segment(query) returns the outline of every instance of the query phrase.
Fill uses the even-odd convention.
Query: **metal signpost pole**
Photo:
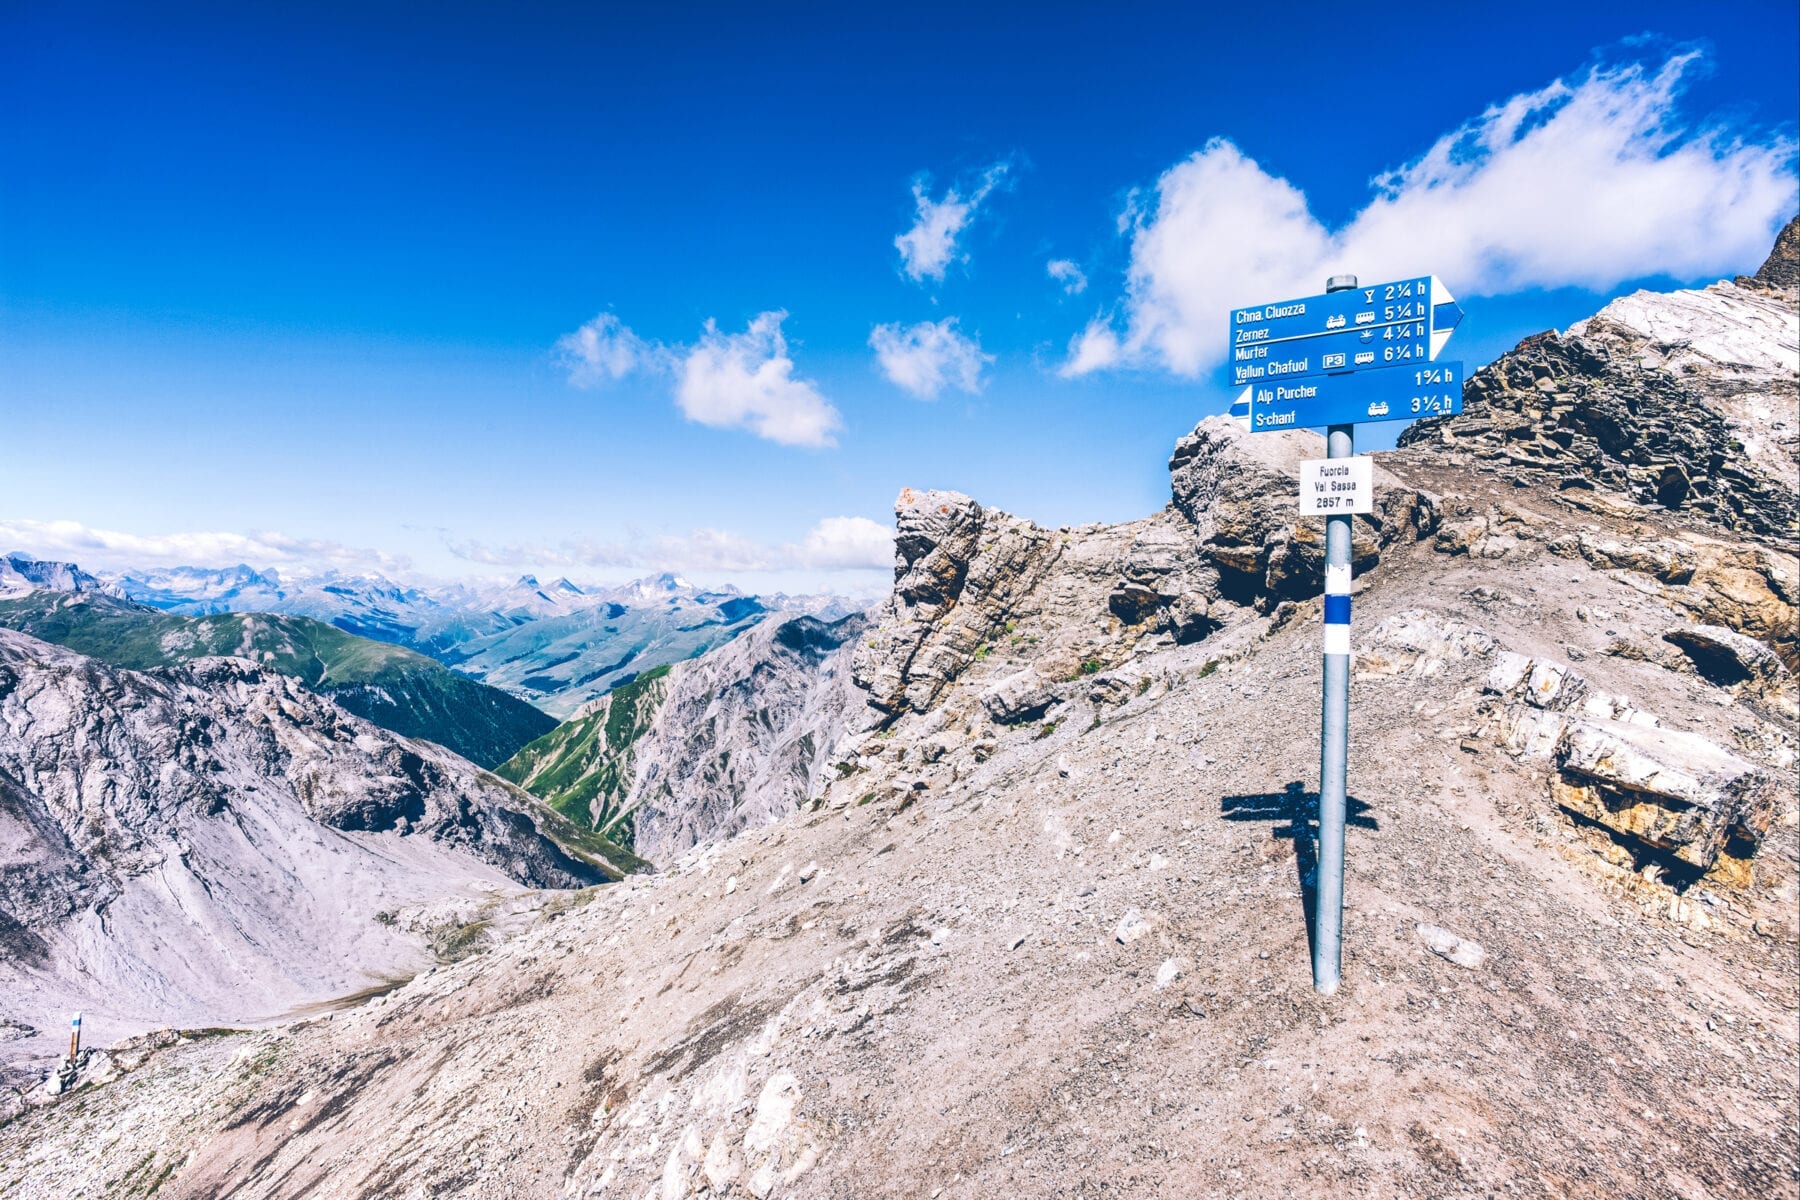
[[[1350,591],[1352,564],[1352,516],[1349,512],[1326,517],[1326,546],[1320,788],[1318,813],[1319,839],[1314,928],[1313,977],[1316,992],[1332,995],[1340,984],[1347,780]],[[1354,424],[1335,424],[1328,427],[1327,459],[1354,457]],[[1335,276],[1327,281],[1327,294],[1356,288],[1355,276]]]
[[[1438,357],[1464,314],[1436,276],[1416,276],[1361,288],[1353,275],[1329,278],[1324,295],[1238,307],[1228,314],[1229,381],[1238,392],[1231,412],[1252,433],[1327,427],[1327,459],[1300,462],[1300,515],[1327,518],[1318,853],[1313,915],[1313,975],[1316,992],[1329,996],[1340,988],[1346,815],[1353,514],[1373,512],[1372,465],[1354,455],[1354,422],[1400,421],[1454,415],[1461,412],[1463,364]]]

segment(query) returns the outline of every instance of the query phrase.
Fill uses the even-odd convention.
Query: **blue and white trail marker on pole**
[[[1354,455],[1354,423],[1411,419],[1460,413],[1464,365],[1437,357],[1464,314],[1441,282],[1431,275],[1361,288],[1355,276],[1333,276],[1324,295],[1236,309],[1230,315],[1228,379],[1241,388],[1231,412],[1253,432],[1327,426],[1327,459],[1302,462],[1301,514],[1326,516],[1318,861],[1313,925],[1312,964],[1315,991],[1330,996],[1340,987],[1346,820],[1353,514],[1372,512],[1371,460]]]

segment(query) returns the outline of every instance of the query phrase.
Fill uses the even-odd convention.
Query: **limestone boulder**
[[[1747,861],[1759,845],[1775,814],[1775,783],[1768,773],[1695,734],[1622,722],[1579,719],[1571,721],[1556,750],[1555,760],[1562,777],[1554,786],[1555,800],[1567,809],[1656,850],[1666,852],[1704,873],[1720,866],[1727,880],[1747,875]]]
[[[1012,724],[1039,716],[1057,700],[1057,692],[1054,683],[1040,674],[1033,668],[1027,668],[1005,677],[981,694],[982,705],[995,722],[1002,724]]]

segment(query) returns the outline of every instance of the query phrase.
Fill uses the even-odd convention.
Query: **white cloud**
[[[1054,259],[1047,262],[1047,273],[1050,278],[1061,283],[1066,294],[1077,295],[1086,289],[1088,282],[1086,275],[1073,261],[1065,259]]]
[[[1077,376],[1116,365],[1122,356],[1120,342],[1109,322],[1103,318],[1096,318],[1079,334],[1071,340],[1068,357],[1059,372],[1064,378]]]
[[[932,200],[924,178],[912,185],[917,214],[913,226],[894,240],[901,255],[903,273],[916,282],[927,280],[942,281],[950,264],[965,257],[957,254],[957,240],[979,207],[993,190],[1006,180],[1011,164],[1004,161],[988,166],[966,198],[954,187],[947,188],[941,200]]]
[[[596,387],[636,373],[674,373],[674,400],[688,419],[713,427],[742,428],[781,444],[826,447],[836,445],[835,433],[843,427],[840,415],[811,382],[793,378],[794,366],[781,331],[786,311],[760,313],[742,334],[722,334],[709,319],[697,344],[669,346],[641,338],[614,315],[605,312],[557,341],[556,351],[574,387]]]
[[[891,569],[894,559],[894,534],[892,529],[868,518],[841,516],[823,519],[809,531],[800,547],[795,565],[815,569]]]
[[[712,576],[761,572],[810,572],[828,574],[892,569],[893,529],[863,516],[835,516],[818,520],[797,543],[763,543],[723,529],[701,528],[681,534],[635,535],[621,541],[574,540],[554,545],[491,545],[475,541],[446,541],[446,548],[454,558],[486,566],[537,569],[617,568],[638,571],[673,571]],[[176,566],[225,567],[246,563],[258,568],[330,568],[403,577],[413,569],[410,558],[276,532],[184,532],[148,535],[93,528],[72,520],[0,519],[0,552],[18,551],[35,558],[74,562],[89,571],[106,572]]]
[[[1684,128],[1676,112],[1684,78],[1698,57],[1684,52],[1659,63],[1597,67],[1494,106],[1441,138],[1420,159],[1373,179],[1374,198],[1350,223],[1333,232],[1311,214],[1304,194],[1219,138],[1163,174],[1149,198],[1135,198],[1126,216],[1132,249],[1121,332],[1103,317],[1074,340],[1062,373],[1074,374],[1119,364],[1154,364],[1191,377],[1224,358],[1223,315],[1234,305],[1319,291],[1327,274],[1350,272],[1371,280],[1435,272],[1459,295],[1496,295],[1536,287],[1576,286],[1599,290],[1654,273],[1694,280],[1756,267],[1795,201],[1795,143],[1785,138],[1745,139],[1720,127]]]
[[[498,566],[569,569],[585,567],[712,574],[791,571],[837,572],[890,569],[893,561],[893,530],[865,517],[838,516],[822,519],[811,528],[799,543],[763,544],[728,531],[703,527],[684,534],[642,535],[618,542],[572,541],[553,546],[523,544],[495,547],[475,542],[451,543],[450,553],[469,562]]]
[[[794,365],[780,327],[787,314],[777,310],[756,316],[743,334],[722,334],[709,319],[699,343],[687,351],[680,367],[676,391],[676,403],[689,419],[708,426],[747,429],[762,437],[782,444],[821,447],[834,446],[842,423],[839,412],[810,381],[793,378]]]
[[[594,387],[621,379],[635,371],[665,369],[670,354],[664,347],[641,338],[610,313],[602,313],[575,331],[560,338],[556,344],[558,354],[569,375],[570,383],[578,387]]]
[[[937,322],[925,321],[906,328],[896,323],[876,326],[868,340],[887,379],[920,399],[934,399],[949,385],[970,393],[980,392],[982,366],[995,360],[981,351],[978,341],[957,331],[957,318],[950,317]]]
[[[135,567],[190,565],[204,567],[223,567],[246,563],[261,567],[276,565],[331,566],[348,569],[391,571],[406,569],[410,564],[406,558],[329,541],[294,537],[270,530],[246,534],[211,531],[144,535],[93,528],[72,520],[0,519],[0,545],[40,558],[73,561],[87,570],[117,570]]]

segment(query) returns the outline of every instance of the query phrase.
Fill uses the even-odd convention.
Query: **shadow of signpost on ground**
[[[1274,824],[1270,835],[1293,840],[1309,954],[1314,948],[1318,857],[1317,844],[1318,792],[1305,790],[1301,782],[1288,783],[1283,791],[1225,796],[1221,802],[1221,811],[1226,820],[1234,822],[1268,822]],[[1346,825],[1361,829],[1378,830],[1378,823],[1367,804],[1353,797],[1347,797]]]

